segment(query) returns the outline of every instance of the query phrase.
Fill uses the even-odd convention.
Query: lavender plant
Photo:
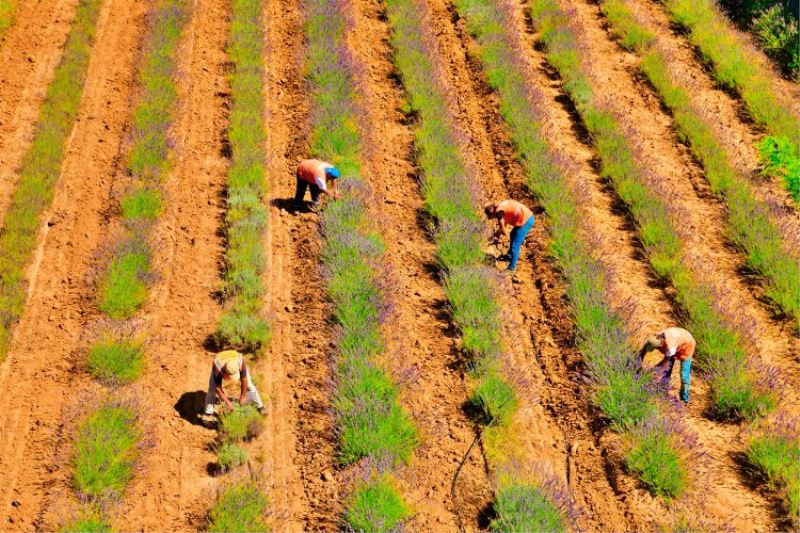
[[[75,18],[70,29],[61,59],[49,86],[37,120],[31,145],[23,160],[19,173],[19,181],[12,194],[10,207],[5,216],[0,234],[0,361],[5,358],[11,337],[11,329],[23,312],[27,296],[26,269],[31,260],[43,214],[52,200],[64,155],[65,146],[76,119],[95,35],[95,28],[102,0],[81,0],[78,5]],[[0,38],[15,4],[0,0]]]

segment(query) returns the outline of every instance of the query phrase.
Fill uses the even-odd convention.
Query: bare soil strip
[[[761,359],[782,369],[794,383],[800,383],[800,341],[794,333],[795,327],[787,322],[776,321],[770,314],[766,305],[759,301],[759,289],[741,274],[744,266],[741,256],[727,244],[723,223],[725,214],[723,205],[707,193],[707,184],[700,169],[680,141],[672,127],[671,117],[663,111],[658,98],[649,86],[638,81],[635,69],[636,56],[620,50],[603,29],[603,19],[595,7],[584,2],[573,1],[568,4],[574,8],[574,16],[583,30],[586,56],[591,63],[600,90],[627,112],[626,122],[633,127],[641,144],[647,152],[652,171],[663,178],[668,185],[673,218],[681,221],[680,228],[687,254],[696,258],[695,274],[708,285],[719,287],[731,308],[737,310],[737,320],[743,323],[750,322],[755,333],[756,349]]]
[[[636,241],[634,229],[609,187],[596,173],[589,140],[576,118],[574,111],[560,94],[560,81],[553,76],[540,52],[535,50],[532,36],[528,35],[529,48],[528,63],[536,66],[534,74],[551,101],[552,122],[547,125],[558,144],[582,165],[573,188],[586,191],[585,216],[594,237],[596,255],[614,275],[609,279],[614,298],[611,303],[624,316],[628,316],[632,339],[638,339],[675,321],[668,291],[664,291],[653,278],[643,259],[640,245]],[[696,372],[692,383],[693,401],[686,420],[687,426],[699,435],[701,445],[709,454],[705,471],[693,473],[701,480],[706,479],[700,489],[708,491],[706,504],[710,521],[720,527],[730,522],[739,531],[774,529],[775,519],[770,502],[751,490],[734,457],[743,449],[741,427],[710,422],[703,415],[707,402],[706,388]],[[525,5],[520,5],[518,19],[523,20]],[[629,486],[633,480],[619,479]],[[666,515],[655,517],[662,521]],[[643,494],[645,500],[650,499],[649,495]],[[673,388],[678,383],[674,377]]]
[[[268,172],[271,190],[269,242],[269,296],[273,317],[273,341],[265,362],[268,418],[262,446],[264,455],[272,460],[272,507],[277,512],[273,519],[277,530],[338,530],[342,509],[339,474],[334,465],[335,436],[333,413],[330,405],[331,385],[330,356],[332,352],[330,310],[326,298],[319,257],[321,241],[318,231],[318,215],[291,209],[295,187],[294,171],[299,162],[308,157],[307,138],[310,113],[310,103],[301,68],[304,58],[302,4],[295,0],[266,0],[267,47],[265,65],[268,80],[266,93]]]
[[[414,162],[414,140],[412,127],[400,111],[404,101],[403,88],[398,84],[389,43],[389,30],[381,1],[354,1],[354,27],[349,44],[365,68],[359,84],[364,102],[360,105],[367,113],[364,126],[367,151],[364,175],[369,182],[376,201],[373,209],[388,247],[386,254],[395,284],[390,299],[395,309],[385,333],[389,340],[392,370],[409,379],[402,385],[402,401],[414,418],[424,438],[403,478],[403,494],[416,513],[408,527],[421,531],[454,531],[462,522],[469,531],[478,528],[478,516],[493,496],[482,455],[474,450],[458,476],[456,499],[451,499],[451,483],[461,460],[475,437],[475,428],[462,409],[467,397],[463,379],[463,355],[459,352],[435,261],[435,246],[424,226],[424,210],[419,188],[419,171]]]
[[[178,531],[200,528],[214,497],[212,473],[215,456],[210,447],[216,434],[213,428],[204,426],[198,415],[202,410],[213,355],[204,349],[204,341],[214,330],[222,307],[215,295],[220,283],[220,262],[224,244],[219,230],[222,222],[227,162],[225,156],[226,111],[229,93],[226,77],[226,40],[228,35],[230,6],[228,0],[193,0],[179,53],[177,84],[180,104],[172,135],[175,143],[171,156],[175,165],[164,183],[165,209],[155,233],[154,264],[159,277],[151,292],[151,298],[145,310],[144,323],[149,335],[154,341],[149,351],[146,372],[137,382],[153,447],[144,454],[141,475],[134,478],[124,500],[116,527],[126,531],[137,529]]]
[[[20,2],[17,7],[16,22],[5,34],[0,49],[0,220],[4,216],[17,183],[17,171],[30,145],[39,111],[59,60],[77,7],[77,0],[60,1],[52,0]]]
[[[30,272],[31,287],[28,305],[16,330],[9,356],[0,369],[0,387],[13,393],[6,396],[0,422],[0,524],[19,530],[52,530],[58,526],[59,510],[50,504],[48,496],[67,489],[69,470],[63,462],[72,435],[62,435],[61,430],[79,391],[93,387],[93,383],[83,369],[84,334],[95,305],[91,271],[95,264],[95,252],[102,244],[120,148],[124,140],[137,54],[143,27],[145,4],[131,0],[105,2],[97,24],[97,35],[80,110],[70,141],[47,224],[43,228],[37,258]]]

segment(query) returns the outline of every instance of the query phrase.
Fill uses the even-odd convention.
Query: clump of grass
[[[0,40],[1,40],[6,30],[14,24],[15,20],[15,16],[14,16],[17,0],[0,0]]]
[[[748,367],[747,352],[740,341],[736,327],[726,322],[706,287],[699,282],[682,258],[682,242],[662,199],[652,192],[642,170],[641,156],[624,133],[616,117],[597,103],[593,96],[593,83],[584,71],[577,35],[571,26],[569,18],[554,0],[534,0],[531,6],[532,19],[539,32],[539,38],[546,48],[548,61],[560,72],[566,94],[572,101],[591,135],[601,160],[600,175],[609,179],[637,225],[637,231],[654,273],[672,284],[676,291],[676,299],[688,317],[685,325],[699,342],[696,357],[699,366],[709,373],[714,409],[719,417],[736,419],[749,418],[761,413],[760,408],[769,406],[772,392],[757,382]],[[749,389],[749,393],[732,395],[726,387],[732,384]],[[739,398],[744,403],[733,405],[723,401]]]
[[[626,454],[626,465],[653,494],[669,498],[675,498],[684,492],[687,481],[687,474],[680,456],[676,451],[676,446],[672,441],[674,433],[667,428],[663,419],[654,419],[639,425],[633,430],[630,449]]]
[[[757,146],[762,167],[761,172],[763,176],[774,177],[782,179],[786,189],[796,202],[800,202],[800,158],[795,156],[795,149],[787,138],[781,137],[766,136]]]
[[[108,521],[98,507],[94,505],[84,505],[77,515],[68,520],[58,529],[59,533],[106,533],[111,531],[111,527]]]
[[[79,493],[89,498],[96,498],[121,495],[133,474],[134,464],[138,456],[138,445],[140,438],[140,431],[137,425],[137,414],[133,407],[120,404],[107,403],[91,414],[80,426],[74,446],[73,469],[73,481]]]
[[[746,459],[766,480],[769,485],[778,492],[784,502],[790,517],[795,526],[800,525],[800,425],[797,418],[781,413],[768,422],[759,430],[754,433],[745,452]]]
[[[621,39],[623,45],[638,52],[642,57],[639,67],[671,111],[678,132],[688,143],[694,155],[705,169],[705,175],[715,194],[724,201],[727,207],[726,220],[728,232],[733,242],[744,252],[747,265],[754,271],[762,275],[767,295],[781,311],[792,317],[800,325],[800,265],[784,250],[783,241],[778,229],[770,220],[768,206],[754,198],[745,179],[730,165],[727,153],[715,137],[707,119],[692,105],[689,88],[681,85],[669,71],[669,57],[655,45],[655,39],[636,19],[622,0],[604,0],[601,7]],[[788,143],[777,143],[769,137],[759,146],[770,155],[770,161],[764,171],[777,172],[777,168],[788,168],[794,165],[795,183],[796,192],[800,195],[800,163],[791,155]]]
[[[800,121],[780,102],[771,85],[768,72],[756,61],[752,59],[744,44],[727,22],[716,3],[711,0],[663,0],[673,21],[687,30],[689,39],[712,69],[717,80],[720,84],[737,92],[741,97],[754,121],[765,128],[774,136],[787,138],[794,147],[795,158],[800,152]]]
[[[22,313],[26,300],[26,268],[31,260],[42,215],[52,200],[64,155],[64,147],[77,115],[95,32],[95,27],[101,4],[101,0],[80,0],[60,63],[56,68],[38,117],[31,145],[23,160],[19,173],[19,180],[14,192],[0,232],[0,360],[4,359],[8,349],[12,327]],[[0,20],[9,21],[15,2],[1,1]]]
[[[265,516],[268,506],[267,498],[254,481],[245,483],[233,484],[224,489],[209,513],[209,524],[208,531],[212,533],[221,533],[248,532],[258,533],[271,530],[266,523]]]
[[[247,450],[232,442],[224,442],[217,448],[217,459],[223,471],[229,471],[246,463],[248,458]]]
[[[100,282],[100,297],[99,308],[109,317],[116,320],[130,318],[144,305],[148,297],[148,282],[152,275],[151,264],[151,249],[143,231],[137,231],[131,230],[130,234],[114,247],[112,256]]]
[[[123,384],[132,382],[142,373],[145,345],[145,339],[136,329],[122,325],[111,325],[103,330],[89,349],[87,356],[87,365],[90,372],[98,379],[106,384],[113,385]]]
[[[468,400],[472,407],[481,413],[481,418],[486,424],[505,425],[510,421],[518,406],[518,400],[515,392],[511,385],[506,381],[495,371],[490,370],[481,373],[477,387]]]
[[[567,291],[576,328],[578,347],[583,354],[594,383],[594,401],[617,430],[633,440],[632,430],[651,418],[662,415],[662,409],[652,385],[651,376],[638,370],[620,317],[610,309],[606,298],[604,274],[597,262],[592,259],[589,247],[580,235],[578,205],[564,177],[571,172],[571,164],[548,143],[542,129],[543,103],[546,98],[525,78],[524,67],[516,60],[521,54],[521,43],[514,39],[513,22],[503,4],[485,0],[459,0],[456,4],[460,14],[467,20],[467,28],[477,39],[480,46],[478,53],[491,86],[501,97],[500,111],[509,128],[518,156],[526,171],[529,188],[540,200],[547,212],[551,239],[550,252],[560,267],[567,283]],[[506,505],[522,505],[529,501],[513,492],[514,499]],[[523,509],[513,511],[523,517],[527,516]],[[540,512],[534,506],[529,512],[535,515]],[[509,519],[507,528],[518,523]],[[657,467],[654,460],[648,467]]]
[[[381,475],[361,484],[354,492],[349,503],[345,516],[345,522],[349,530],[356,532],[371,533],[398,532],[403,522],[411,516],[411,511],[405,504],[388,476]]]
[[[233,0],[232,17],[228,53],[234,68],[230,77],[232,101],[229,119],[228,137],[231,148],[231,165],[229,169],[227,185],[228,205],[225,221],[227,244],[223,290],[226,300],[226,307],[217,328],[216,335],[221,343],[248,352],[257,353],[269,344],[271,337],[271,326],[261,313],[261,303],[265,290],[262,277],[265,266],[265,258],[261,243],[268,217],[262,199],[266,192],[263,146],[266,137],[265,132],[262,95],[263,77],[263,32],[261,24],[262,0]]]
[[[219,415],[219,431],[223,442],[235,442],[241,440],[251,439],[257,436],[263,429],[263,424],[261,415],[255,407],[249,404],[243,405],[234,404],[233,410],[223,410]]]
[[[156,189],[147,187],[139,187],[123,197],[121,203],[123,215],[126,219],[136,219],[153,220],[158,218],[162,211],[162,200],[160,191]]]
[[[511,483],[502,487],[498,492],[493,506],[497,517],[492,520],[489,526],[490,531],[521,533],[537,531],[556,532],[564,532],[568,531],[567,523],[560,509],[553,503],[551,498],[543,489],[536,485],[517,483]]]

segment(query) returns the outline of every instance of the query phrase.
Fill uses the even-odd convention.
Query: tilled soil
[[[61,1],[49,0],[18,3],[15,24],[6,31],[0,45],[0,65],[2,69],[0,76],[0,220],[4,217],[17,181],[17,171],[30,144],[41,104],[60,58],[76,10],[77,0]]]
[[[0,490],[0,522],[5,530],[52,530],[56,528],[63,508],[53,502],[59,492],[67,492],[70,470],[65,452],[74,435],[64,435],[62,429],[73,416],[80,393],[97,387],[84,370],[83,353],[87,326],[94,314],[95,298],[92,276],[97,250],[102,246],[114,178],[119,163],[118,154],[126,133],[135,62],[144,24],[145,4],[121,0],[104,4],[98,21],[96,43],[89,69],[80,112],[66,150],[66,155],[52,208],[44,218],[47,222],[42,228],[35,261],[29,272],[30,285],[28,305],[17,328],[10,352],[0,371],[0,387],[15,394],[6,395],[0,419],[0,470],[3,474]]]

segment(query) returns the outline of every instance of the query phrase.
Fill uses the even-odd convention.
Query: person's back
[[[326,189],[326,169],[333,168],[333,165],[317,159],[308,159],[301,162],[297,169],[297,174],[299,178],[308,183],[316,185],[322,189]]]
[[[679,360],[686,360],[692,356],[696,347],[696,342],[690,332],[682,328],[676,327],[670,327],[662,330],[669,355],[674,356]]]
[[[504,200],[497,204],[496,210],[504,213],[504,219],[505,223],[515,227],[521,227],[528,221],[533,214],[529,208],[523,204],[514,200]]]

